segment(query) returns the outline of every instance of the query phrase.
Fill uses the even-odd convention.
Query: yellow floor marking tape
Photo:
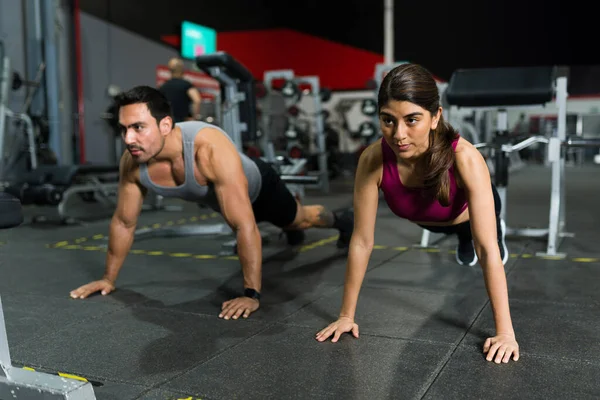
[[[302,246],[299,250],[299,252],[305,252],[312,249],[323,246],[327,244],[337,240],[339,236],[340,235],[336,235],[312,243],[307,245]]]
[[[586,263],[593,262],[599,262],[600,260],[600,258],[593,258],[577,257],[579,258],[574,258],[570,261]]]
[[[87,379],[87,378],[72,374],[65,373],[61,372],[50,372],[41,370],[40,372],[46,373],[52,375],[63,377],[68,379],[72,379],[81,381],[85,382],[89,382],[94,386],[103,386],[103,383]],[[35,369],[30,367],[25,366],[21,369],[34,372],[36,371]]]
[[[164,226],[172,226],[176,224],[181,225],[191,222],[195,222],[200,219],[204,220],[217,217],[221,214],[215,213],[205,214],[200,216],[196,216],[188,218],[181,218],[176,221],[171,220],[164,223],[155,223],[151,225],[142,227],[144,229],[152,228],[153,229],[158,229]],[[51,248],[55,248],[68,246],[74,244],[79,244],[87,241],[96,240],[100,240],[106,238],[106,234],[97,234],[87,237],[82,237],[75,239],[71,242],[72,241],[62,241],[51,244],[46,245],[46,247]]]
[[[178,258],[215,259],[238,260],[238,256],[223,256],[212,254],[196,254],[184,252],[168,252],[157,250],[152,250],[132,249],[130,254],[157,256],[166,256]],[[99,234],[88,238],[81,238],[75,239],[72,243],[68,241],[62,241],[47,245],[45,247],[73,250],[100,251],[106,252],[106,246],[81,245],[88,240],[96,240],[104,238],[104,235]],[[509,258],[556,260],[563,260],[580,263],[593,263],[600,262],[600,257],[574,257],[570,259],[562,258],[558,256],[538,256],[534,254],[525,253],[521,254],[515,253],[510,253]],[[433,247],[425,248],[417,248],[405,246],[398,246],[374,245],[373,250],[392,250],[400,252],[413,251],[420,251],[428,253],[441,253],[456,254],[455,249],[445,250]],[[337,240],[339,236],[335,235],[305,245],[300,248],[298,252],[304,252],[327,245]],[[220,214],[214,213],[207,215],[203,215],[199,217],[192,217],[188,219],[180,219],[175,222],[169,220],[166,225],[180,224],[199,219],[214,218]],[[160,227],[162,224],[154,224],[154,226]]]

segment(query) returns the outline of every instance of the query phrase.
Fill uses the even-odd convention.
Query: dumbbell
[[[376,115],[377,111],[377,104],[375,100],[373,99],[364,99],[362,102],[361,107],[361,111],[363,115],[371,117],[372,116]]]
[[[367,139],[372,137],[377,134],[377,127],[374,122],[369,121],[365,121],[360,124],[358,131],[350,132],[350,136],[354,139],[360,139],[364,138]]]

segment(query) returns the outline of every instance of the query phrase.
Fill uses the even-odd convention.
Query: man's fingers
[[[358,325],[355,324],[352,329],[353,336],[357,338],[359,337],[359,330]]]
[[[84,287],[80,287],[70,292],[71,297],[74,298],[78,298],[85,292],[85,288]]]
[[[246,309],[243,315],[243,318],[248,318],[251,313],[252,312],[248,309]]]
[[[231,300],[223,302],[222,306],[222,310],[220,314],[219,313],[219,318],[224,318],[232,306],[232,301],[234,300]]]
[[[224,308],[220,316],[221,317],[225,319],[229,319],[231,316],[233,312],[234,306],[230,304],[225,308]]]
[[[241,316],[244,311],[249,310],[241,305],[239,306],[234,311],[234,315],[233,313],[232,319],[237,319]]]
[[[77,297],[75,298],[83,299],[87,298],[89,295],[91,291],[88,289],[82,289],[77,293]]]

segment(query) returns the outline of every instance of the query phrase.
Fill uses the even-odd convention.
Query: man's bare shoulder
[[[135,162],[133,158],[129,152],[125,151],[122,156],[120,161],[119,172],[121,180],[126,182],[137,183],[139,182],[139,164]]]
[[[226,157],[233,154],[233,152],[237,153],[237,148],[230,138],[221,130],[215,127],[209,126],[199,130],[195,138],[195,144],[196,154],[205,158],[208,156],[224,156]]]

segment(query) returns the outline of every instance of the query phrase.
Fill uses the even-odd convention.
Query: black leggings
[[[466,240],[471,241],[472,239],[472,235],[470,221],[466,221],[460,224],[445,226],[439,226],[423,225],[419,224],[419,226],[433,233],[440,233],[448,235],[452,234],[456,234],[461,242]],[[500,197],[494,184],[492,184],[492,189],[494,200],[498,240],[501,238],[501,233],[500,216],[502,204],[501,203]]]

